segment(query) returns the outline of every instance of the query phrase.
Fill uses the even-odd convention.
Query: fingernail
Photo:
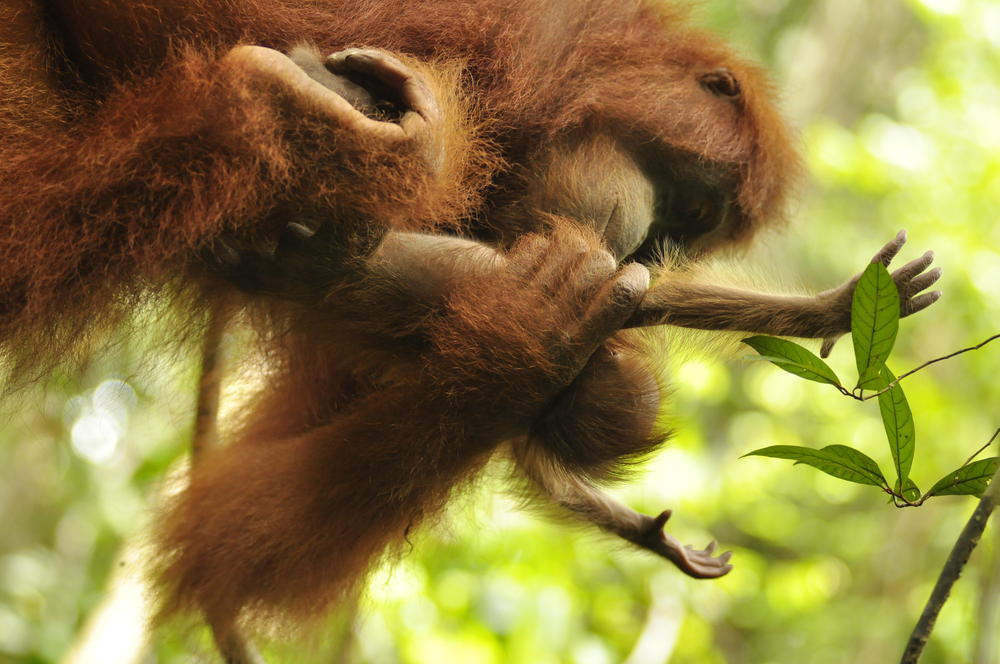
[[[240,253],[223,240],[219,240],[215,248],[216,255],[220,261],[230,266],[237,266],[241,261]]]
[[[298,222],[291,222],[287,224],[286,229],[289,233],[298,239],[305,240],[313,237],[318,231],[304,223]]]

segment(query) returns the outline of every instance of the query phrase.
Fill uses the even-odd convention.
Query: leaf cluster
[[[900,319],[900,299],[897,287],[885,266],[874,261],[864,271],[853,294],[851,322],[851,331],[858,376],[855,388],[848,390],[831,367],[807,348],[785,339],[766,336],[755,336],[742,340],[759,354],[750,358],[770,361],[781,369],[807,380],[832,385],[843,395],[862,401],[877,396],[896,479],[890,483],[876,461],[859,450],[845,445],[835,444],[818,449],[803,446],[777,445],[755,450],[744,456],[761,456],[793,460],[797,464],[804,464],[846,481],[878,487],[891,496],[896,507],[918,506],[931,497],[947,495],[967,495],[982,496],[1000,464],[1000,457],[973,460],[989,443],[958,468],[942,477],[924,494],[909,476],[916,450],[916,432],[912,413],[900,382],[885,364],[895,343]],[[864,390],[875,391],[866,396]]]

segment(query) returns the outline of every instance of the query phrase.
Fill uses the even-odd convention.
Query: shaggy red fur
[[[571,135],[610,133],[639,152],[648,148],[693,164],[719,166],[732,175],[737,213],[715,244],[741,242],[779,210],[796,162],[762,73],[689,24],[684,10],[652,0],[177,0],[138,3],[124,0],[16,0],[0,10],[0,343],[15,374],[22,377],[88,348],[96,332],[116,325],[148,294],[180,294],[182,306],[196,311],[235,302],[236,291],[199,259],[222,237],[267,238],[281,229],[281,210],[318,210],[363,235],[371,227],[458,232],[503,243],[514,264],[540,249],[517,240],[524,232],[551,229],[544,252],[570,266],[601,252],[601,239],[568,223],[524,213],[522,204],[549,149]],[[486,461],[502,441],[523,435],[583,368],[562,335],[579,318],[583,296],[565,301],[511,273],[499,270],[451,289],[440,315],[405,307],[387,284],[350,278],[322,307],[304,307],[265,297],[238,300],[254,310],[271,347],[273,374],[234,443],[207,454],[162,524],[160,580],[166,590],[164,612],[197,608],[218,625],[242,616],[310,618],[356,584],[379,556],[444,503],[450,493]],[[360,44],[393,52],[423,75],[442,109],[442,168],[430,169],[414,145],[382,143],[339,125],[282,86],[264,82],[224,55],[240,43],[285,50],[305,41],[325,53]],[[632,365],[611,391],[622,409],[636,409],[644,425],[615,424],[614,408],[602,403],[601,437],[615,443],[578,459],[582,471],[604,476],[617,459],[643,453],[660,441],[648,428],[657,387]],[[733,71],[743,92],[739,103],[721,104],[698,88],[697,75],[718,70]]]

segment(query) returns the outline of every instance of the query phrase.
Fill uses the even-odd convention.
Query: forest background
[[[853,445],[888,466],[878,405],[841,398],[830,387],[798,380],[767,363],[740,361],[749,350],[732,345],[729,360],[715,352],[670,352],[675,386],[671,409],[677,435],[638,477],[615,492],[641,511],[676,510],[669,531],[686,542],[714,539],[735,552],[733,573],[717,581],[694,581],[652,557],[526,514],[498,489],[503,473],[497,468],[435,528],[417,537],[403,563],[378,575],[364,600],[333,618],[329,633],[308,646],[317,661],[392,663],[765,664],[871,664],[896,661],[951,546],[975,503],[968,497],[939,498],[918,509],[895,509],[875,492],[786,462],[740,455],[767,445]],[[803,291],[833,287],[861,269],[871,254],[903,227],[910,233],[902,260],[933,248],[944,271],[941,302],[903,323],[890,365],[897,373],[1000,332],[1000,2],[989,0],[708,0],[697,7],[698,20],[771,69],[787,113],[799,130],[811,175],[785,232],[765,238],[749,257],[754,282]],[[91,365],[80,380],[55,376],[39,395],[27,395],[0,415],[0,663],[176,662],[192,649],[211,657],[206,635],[161,634],[144,647],[142,594],[129,574],[152,498],[189,449],[196,363],[135,339]],[[905,382],[918,433],[917,484],[929,484],[977,450],[1000,424],[1000,349],[992,346],[928,368]],[[1000,619],[995,602],[1000,592],[1000,529],[993,523],[943,612],[922,662],[1000,662]],[[299,646],[264,646],[271,662],[309,662]],[[843,376],[853,368],[849,341],[839,343],[830,363]]]

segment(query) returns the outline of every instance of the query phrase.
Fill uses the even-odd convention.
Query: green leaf
[[[915,428],[911,411],[901,385],[897,384],[889,391],[879,395],[878,400],[882,419],[898,479],[904,483],[908,480],[915,451]],[[896,379],[888,367],[882,367],[882,382],[876,389],[882,389]]]
[[[833,370],[821,359],[803,346],[787,340],[768,336],[758,335],[741,340],[760,354],[761,358],[771,362],[786,371],[811,381],[840,386],[839,379]]]
[[[976,461],[960,468],[944,477],[935,484],[928,493],[928,496],[953,495],[972,495],[981,497],[1000,464],[1000,457],[993,457]]]
[[[814,467],[832,476],[857,483],[887,488],[888,484],[876,462],[860,451],[843,445],[832,445],[819,449],[797,446],[779,445],[758,449],[743,456],[760,456],[789,459]]]
[[[898,330],[900,303],[898,290],[885,266],[877,262],[869,265],[861,276],[853,294],[851,318],[853,343],[859,377],[858,388],[871,389],[880,377],[881,369],[893,347]]]
[[[911,502],[917,502],[921,496],[921,492],[918,486],[912,480],[908,479],[905,482],[905,487],[900,491],[900,483],[898,479],[895,485],[895,489],[896,493],[900,494],[907,500]]]

